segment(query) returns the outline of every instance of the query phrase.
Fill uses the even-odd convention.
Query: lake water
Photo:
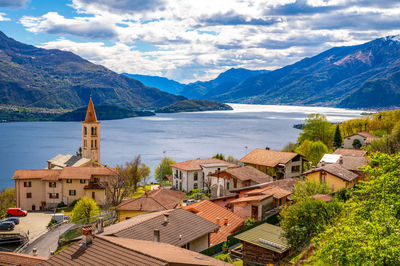
[[[101,162],[109,166],[113,166],[132,160],[134,156],[140,154],[143,162],[151,167],[152,172],[163,156],[163,152],[176,161],[181,161],[199,158],[206,158],[218,153],[226,155],[231,155],[239,159],[245,155],[247,146],[248,153],[255,148],[264,148],[268,146],[272,149],[280,149],[289,142],[295,142],[300,131],[292,127],[296,124],[302,123],[307,115],[313,113],[321,113],[326,115],[330,121],[337,122],[360,116],[362,111],[332,108],[312,107],[280,106],[232,104],[234,111],[204,112],[161,114],[151,117],[142,117],[108,121],[101,121]],[[46,161],[58,154],[74,154],[81,145],[81,122],[19,122],[15,123],[0,123],[0,188],[11,187],[14,183],[11,178],[15,169],[41,169],[47,166]]]

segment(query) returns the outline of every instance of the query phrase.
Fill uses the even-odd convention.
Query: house
[[[368,151],[365,150],[353,149],[338,148],[332,153],[334,154],[338,154],[344,156],[362,157],[365,157],[367,155]]]
[[[277,186],[270,186],[262,188],[255,189],[245,192],[243,196],[233,200],[229,202],[229,204],[234,213],[245,219],[250,217],[258,221],[264,220],[268,215],[270,211],[288,202],[288,198],[291,194],[291,192],[281,188]]]
[[[47,169],[61,169],[65,167],[85,167],[92,166],[92,167],[103,166],[99,163],[95,162],[88,158],[84,158],[80,156],[68,154],[67,155],[59,154],[58,155],[54,157],[47,161],[48,165]]]
[[[33,266],[38,265],[43,262],[47,261],[47,258],[45,258],[37,256],[18,253],[10,252],[0,252],[0,265],[17,266]]]
[[[343,188],[349,188],[354,186],[358,181],[362,179],[362,175],[358,174],[346,169],[340,164],[324,164],[319,167],[314,167],[310,170],[304,173],[305,179],[313,182],[320,183],[325,182],[333,193]]]
[[[340,164],[342,167],[359,175],[363,175],[363,173],[360,168],[360,167],[368,165],[368,160],[366,157],[360,156],[344,156],[340,154],[325,154],[320,161],[318,165],[319,167],[325,164]]]
[[[66,167],[62,169],[42,169],[16,170],[12,178],[15,180],[16,202],[17,207],[28,210],[44,210],[56,207],[61,202],[68,204],[85,196],[93,198],[100,206],[106,204],[106,190],[105,186],[109,178],[113,178],[116,174],[116,170],[108,167]]]
[[[223,179],[222,187],[219,191],[220,193],[215,196],[219,197],[228,194],[230,189],[233,189],[245,187],[262,183],[273,181],[272,177],[260,171],[253,167],[249,166],[240,166],[242,167],[228,168],[223,171],[211,174],[210,176],[214,179]],[[221,183],[217,180],[211,183]]]
[[[220,184],[214,183],[217,179],[208,178],[210,175],[214,173],[219,171],[223,171],[229,168],[238,167],[238,165],[221,160],[213,158],[207,159],[199,159],[176,163],[171,165],[173,177],[173,184],[172,184],[175,189],[188,192],[194,189],[200,188],[215,191],[223,184],[222,179]]]
[[[210,245],[210,234],[216,232],[220,226],[191,212],[181,208],[172,210],[155,213],[150,213],[137,216],[119,223],[109,226],[102,235],[110,235],[118,237],[142,240],[153,241],[156,234],[160,241],[161,242],[173,245],[195,251],[201,251],[208,248]]]
[[[372,141],[379,139],[380,138],[368,132],[364,131],[362,131],[350,136],[344,138],[344,142],[343,146],[345,149],[349,149],[358,148],[355,142],[356,141],[357,143],[358,141],[360,146],[365,146],[369,145]]]
[[[166,210],[173,209],[180,206],[182,201],[186,194],[183,192],[164,188],[159,189],[145,192],[145,194],[138,198],[129,199],[125,201],[118,205],[116,209],[119,217],[119,221],[126,220],[141,214],[152,212],[156,212]]]
[[[295,177],[299,177],[303,171],[303,164],[304,160],[302,155],[296,153],[290,152],[286,152],[270,150],[268,147],[265,149],[256,149],[251,152],[245,156],[239,161],[245,164],[253,167],[271,176],[276,179],[281,179]]]
[[[291,254],[290,248],[286,240],[283,236],[283,230],[278,226],[273,225],[266,223],[262,224],[244,232],[235,236],[235,238],[240,240],[243,245],[243,265],[270,265],[277,264],[281,260],[287,257]]]
[[[245,192],[246,193],[255,189],[258,189],[273,186],[277,186],[283,189],[292,193],[294,188],[296,184],[299,179],[297,178],[289,178],[285,179],[282,179],[258,184],[246,187],[239,188],[233,189],[230,190],[230,194],[228,194],[224,196],[216,198],[212,198],[209,200],[220,206],[226,208],[230,208],[232,207],[229,203],[237,198],[246,196]],[[290,196],[289,195],[286,199],[291,200]]]
[[[230,211],[225,208],[221,207],[214,203],[208,200],[202,200],[202,201],[185,206],[183,208],[191,212],[220,226],[217,232],[211,233],[210,238],[210,244],[215,245],[227,240],[227,237],[234,233],[238,231],[243,227],[244,223],[244,219]]]
[[[48,266],[55,265],[89,265],[87,266],[110,265],[169,265],[173,266],[188,265],[231,265],[222,261],[204,255],[199,253],[177,247],[166,243],[140,240],[106,236],[95,235],[88,239],[86,243],[76,243],[64,250],[38,265]]]

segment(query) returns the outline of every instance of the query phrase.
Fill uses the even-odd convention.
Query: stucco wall
[[[123,211],[118,211],[119,220],[120,222],[128,219],[134,217],[144,214],[149,213],[151,212],[141,211],[127,211],[121,210]]]
[[[71,204],[74,200],[78,200],[84,196],[85,195],[84,186],[88,184],[89,180],[88,181],[87,179],[85,184],[81,184],[79,179],[74,179],[73,178],[72,183],[67,183],[67,180],[65,179],[62,181],[63,185],[63,200],[65,204]],[[69,194],[69,190],[76,190],[76,196],[70,196]],[[65,200],[66,198],[66,202]]]
[[[46,196],[48,197],[45,192],[45,186],[44,188],[45,183],[38,179],[32,179],[30,180],[16,180],[16,186],[18,186],[18,189],[16,189],[18,202],[17,200],[17,207],[19,207],[25,210],[32,210],[32,205],[35,205],[35,209],[39,211],[42,201],[46,201]],[[24,182],[31,182],[33,186],[29,187],[24,187]],[[32,198],[27,198],[26,195],[28,193],[32,193]]]
[[[208,234],[207,234],[203,236],[190,242],[190,244],[189,249],[193,251],[199,252],[208,248],[209,241],[208,240]]]
[[[348,182],[341,179],[328,173],[327,173],[325,178],[325,182],[326,182],[329,188],[331,188],[332,192],[335,192],[341,189],[341,188],[345,188],[352,187],[354,184],[354,182]],[[307,180],[319,183],[320,181],[321,172],[320,171],[318,172],[311,173],[306,175],[306,178]]]
[[[365,138],[359,135],[355,135],[348,137],[344,138],[344,146],[342,146],[346,149],[352,149],[354,148],[353,145],[354,140],[357,139],[359,140],[362,146],[365,146]]]

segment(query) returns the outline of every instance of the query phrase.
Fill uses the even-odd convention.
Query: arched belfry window
[[[86,137],[87,133],[87,127],[84,127],[84,134]]]

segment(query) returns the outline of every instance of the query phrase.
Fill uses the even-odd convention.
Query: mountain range
[[[309,105],[354,108],[388,108],[400,106],[400,36],[389,36],[355,46],[335,47],[319,54],[273,71],[252,71],[244,69],[231,69],[219,75],[216,79],[205,82],[196,82],[186,85],[179,94],[191,98],[213,100],[221,102],[263,104]]]
[[[75,109],[86,105],[91,95],[96,105],[118,106],[129,109],[158,109],[181,101],[190,102],[186,97],[174,95],[146,85],[139,81],[114,72],[102,66],[94,64],[70,52],[53,49],[44,49],[21,43],[8,37],[0,31],[0,105],[9,106],[38,107],[53,109]],[[214,102],[213,107],[218,106],[218,109],[231,109],[226,105]]]

